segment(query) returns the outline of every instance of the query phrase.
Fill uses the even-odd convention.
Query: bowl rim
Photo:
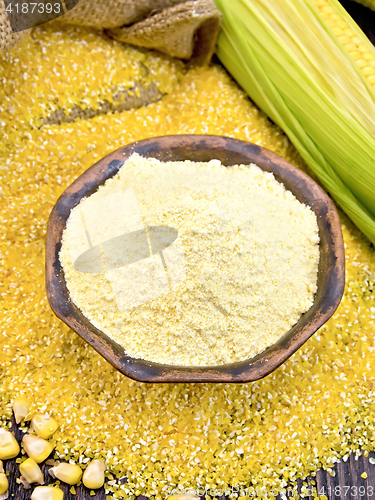
[[[345,266],[344,247],[339,216],[334,203],[319,185],[306,174],[283,158],[268,150],[252,143],[228,137],[212,135],[170,135],[150,138],[123,146],[105,156],[82,174],[62,193],[51,212],[47,228],[45,269],[47,297],[54,314],[78,334],[122,374],[141,382],[214,382],[218,383],[239,382],[243,383],[260,379],[271,373],[301,347],[334,313],[340,303],[345,283]],[[275,343],[253,358],[240,362],[216,366],[188,366],[166,365],[130,357],[124,353],[124,348],[94,326],[89,321],[70,299],[59,257],[61,237],[71,210],[78,204],[82,197],[90,195],[109,178],[114,176],[128,157],[135,152],[143,156],[172,161],[183,158],[195,161],[208,161],[213,158],[219,158],[226,167],[240,163],[248,164],[254,163],[264,170],[273,173],[276,179],[283,183],[299,200],[308,204],[317,216],[320,238],[319,278],[325,285],[323,290],[319,288],[315,298],[323,294],[321,299],[310,308],[290,330]],[[246,161],[234,162],[230,158],[242,158]],[[323,264],[329,267],[322,275]],[[198,160],[200,156],[207,160]]]

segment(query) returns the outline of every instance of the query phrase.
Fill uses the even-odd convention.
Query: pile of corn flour
[[[247,359],[262,351],[285,334],[312,305],[316,287],[319,256],[319,238],[316,217],[310,208],[302,204],[269,173],[265,173],[255,165],[224,167],[217,159],[206,163],[190,162],[163,162],[133,154],[124,164],[117,174],[72,210],[64,233],[60,257],[71,299],[92,323],[124,347],[125,352],[134,357],[162,363],[181,365],[216,365]]]

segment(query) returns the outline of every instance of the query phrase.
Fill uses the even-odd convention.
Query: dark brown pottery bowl
[[[55,314],[86,341],[119,371],[136,380],[146,382],[248,382],[262,378],[277,368],[308,340],[310,336],[332,316],[342,298],[345,276],[343,243],[339,217],[334,205],[328,196],[311,178],[279,156],[254,144],[226,137],[198,135],[181,135],[151,138],[122,147],[102,159],[80,176],[61,196],[53,209],[48,222],[46,257],[46,283],[48,299]],[[132,358],[126,355],[123,348],[101,331],[94,327],[70,299],[59,258],[62,234],[71,211],[83,197],[89,196],[110,177],[114,176],[127,158],[135,152],[145,157],[154,157],[163,161],[207,161],[218,158],[225,166],[255,163],[265,171],[274,173],[276,179],[295,195],[299,201],[310,206],[317,216],[320,236],[320,259],[318,275],[318,288],[313,306],[300,319],[296,325],[277,342],[255,357],[242,362],[212,367],[184,367],[160,364]]]

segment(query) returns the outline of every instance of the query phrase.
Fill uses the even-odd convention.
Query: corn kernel
[[[0,460],[5,460],[10,459],[15,457],[19,454],[20,450],[19,445],[14,436],[11,432],[3,428],[0,428]]]
[[[19,467],[21,475],[31,484],[34,483],[44,484],[44,477],[42,472],[40,468],[33,458],[29,458],[19,465],[21,466]]]
[[[52,444],[45,440],[39,437],[31,435],[24,435],[23,442],[24,448],[28,456],[33,459],[36,463],[40,463],[47,459],[53,450]]]
[[[0,473],[0,495],[3,495],[8,489],[9,485],[8,480],[5,474],[6,473]]]
[[[31,421],[31,426],[38,436],[44,439],[49,439],[54,433],[58,429],[58,425],[55,419],[46,415],[36,415]]]
[[[5,473],[4,474],[3,464],[1,460],[0,461],[0,495],[3,495],[8,489],[9,483],[8,485],[8,480]]]
[[[89,463],[83,474],[83,478],[82,479],[83,483],[87,488],[92,489],[96,489],[101,488],[104,484],[104,474],[106,467],[105,463],[101,460],[94,460],[90,463]]]
[[[40,487],[36,487],[31,496],[31,500],[63,500],[64,495],[62,490],[60,488],[49,486],[38,486]]]
[[[29,482],[22,476],[20,476],[19,481],[21,485],[22,483],[23,488],[26,490],[31,489],[31,486]]]
[[[82,469],[77,465],[66,463],[60,463],[60,464],[50,469],[49,472],[52,476],[70,485],[74,485],[78,483],[82,476]]]
[[[29,412],[30,406],[30,401],[23,397],[19,397],[14,400],[13,405],[13,410],[16,422],[18,424],[25,419]]]

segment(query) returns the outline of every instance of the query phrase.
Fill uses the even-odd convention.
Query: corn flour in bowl
[[[284,335],[313,304],[316,289],[319,258],[319,240],[317,220],[313,211],[301,202],[269,173],[252,164],[224,167],[218,159],[207,162],[179,161],[164,162],[134,154],[128,158],[115,176],[109,179],[92,195],[84,199],[71,211],[63,236],[60,257],[71,299],[92,324],[122,346],[129,356],[164,364],[184,366],[215,366],[249,359],[266,349]]]

